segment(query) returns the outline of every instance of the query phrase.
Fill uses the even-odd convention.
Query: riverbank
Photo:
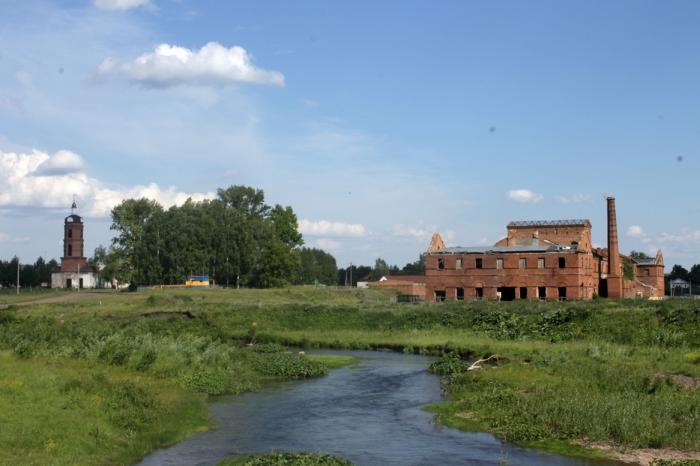
[[[452,351],[465,364],[492,354],[502,355],[508,362],[484,370],[445,375],[448,399],[439,409],[438,420],[468,430],[487,430],[506,440],[570,454],[586,453],[576,444],[586,439],[590,446],[615,444],[628,449],[700,451],[700,391],[675,381],[700,378],[700,311],[693,301],[552,303],[528,302],[500,303],[452,303],[409,305],[390,304],[387,294],[375,291],[294,288],[281,290],[182,290],[106,294],[79,301],[30,305],[2,312],[0,346],[18,358],[99,364],[141,377],[168,382],[189,393],[235,393],[255,389],[266,377],[315,376],[315,369],[257,353],[246,347],[252,337],[260,347],[268,344],[349,349],[379,348],[436,354]]]

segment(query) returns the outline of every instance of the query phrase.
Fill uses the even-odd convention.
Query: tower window
[[[545,268],[545,259],[543,258],[538,258],[538,268],[541,269]]]
[[[73,233],[72,229],[69,228],[68,231],[68,238],[72,238],[72,233]]]
[[[72,256],[72,245],[68,245],[68,255],[69,257]]]
[[[527,259],[523,258],[519,259],[519,268],[522,269],[526,269],[527,265]]]
[[[496,263],[497,269],[502,270],[504,267],[504,259],[500,258],[498,258]]]
[[[566,260],[564,257],[560,257],[558,260],[559,268],[563,268],[562,269],[566,267]]]
[[[476,258],[475,263],[475,267],[478,269],[482,269],[483,267],[483,259],[481,258]]]
[[[463,266],[463,259],[461,257],[456,259],[456,269],[461,269]]]
[[[444,258],[438,258],[438,269],[440,270],[444,270],[445,268],[445,262]]]

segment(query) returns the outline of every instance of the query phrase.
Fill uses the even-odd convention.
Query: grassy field
[[[348,360],[300,356],[283,351],[284,347],[360,349],[387,348],[399,351],[445,355],[432,369],[442,375],[447,401],[431,408],[442,422],[462,429],[491,431],[505,440],[569,454],[599,455],[578,445],[611,444],[627,448],[666,448],[700,453],[700,388],[700,336],[700,302],[681,300],[658,302],[631,301],[553,302],[391,304],[388,293],[375,290],[338,290],[308,287],[270,290],[158,290],[140,293],[104,293],[61,302],[18,306],[0,312],[0,390],[15,390],[13,402],[0,397],[0,403],[19,403],[28,414],[34,411],[30,399],[40,399],[58,406],[75,397],[108,399],[115,384],[128,383],[149,394],[149,405],[133,410],[147,417],[121,432],[113,416],[121,411],[83,400],[80,408],[91,412],[95,422],[79,422],[58,441],[39,413],[18,419],[19,409],[0,410],[0,421],[6,426],[21,425],[35,433],[27,444],[0,436],[0,444],[13,446],[0,453],[0,462],[11,463],[14,458],[50,457],[54,464],[68,464],[82,455],[97,464],[129,463],[151,449],[171,442],[202,427],[205,396],[253,390],[268,380],[319,376]],[[163,431],[168,414],[161,397],[176,399],[191,409],[176,411],[178,429]],[[100,375],[93,384],[68,389],[71,370]],[[497,365],[469,372],[464,369],[474,360],[495,354],[502,357]],[[94,426],[124,441],[101,444],[89,435]],[[33,365],[43,365],[54,378],[32,380]],[[139,437],[140,444],[130,443],[128,435]],[[51,450],[66,449],[60,454],[47,455]],[[26,388],[15,393],[20,379]]]

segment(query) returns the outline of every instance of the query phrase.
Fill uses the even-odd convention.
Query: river
[[[140,466],[191,465],[215,465],[224,458],[236,455],[277,451],[302,451],[330,453],[347,459],[359,466],[368,465],[484,465],[533,466],[546,465],[569,466],[608,466],[620,463],[572,458],[549,454],[504,443],[489,434],[464,432],[434,424],[431,413],[423,411],[420,407],[442,400],[439,378],[426,372],[431,358],[421,356],[382,352],[339,352],[325,351],[321,353],[357,356],[360,364],[331,371],[328,376],[317,379],[270,384],[259,391],[238,396],[223,397],[210,405],[212,418],[217,428],[206,432],[198,433],[169,448],[156,451],[141,462]]]

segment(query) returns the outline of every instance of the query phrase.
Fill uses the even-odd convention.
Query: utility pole
[[[18,256],[17,258],[17,264],[16,283],[16,294],[19,295],[20,293],[20,261]]]
[[[350,285],[351,289],[353,287],[352,272],[352,262],[350,262]]]

